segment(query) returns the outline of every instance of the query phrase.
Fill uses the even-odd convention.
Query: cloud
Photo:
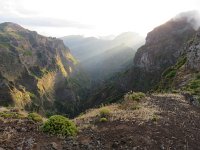
[[[181,20],[179,19],[183,20],[181,19],[187,20],[187,22],[191,24],[196,31],[200,26],[200,12],[195,10],[192,11],[184,12],[179,14],[172,19],[177,20]]]
[[[88,25],[82,24],[78,22],[65,20],[63,19],[48,18],[44,17],[20,17],[10,16],[6,16],[0,15],[0,22],[12,22],[17,23],[21,25],[41,27],[68,27],[84,29],[89,29],[94,27],[90,25]]]
[[[43,16],[37,11],[36,10],[38,9],[32,10],[31,10],[27,8],[23,5],[24,1],[22,0],[17,0],[17,2],[12,0],[0,0],[0,8],[1,6],[0,13],[0,22],[12,22],[17,23],[21,25],[36,27],[66,27],[82,29],[88,29],[93,28],[93,26],[85,24],[83,24],[79,22],[65,19],[66,18],[60,19],[59,19],[51,17]]]

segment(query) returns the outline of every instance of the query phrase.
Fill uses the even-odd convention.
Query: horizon
[[[0,0],[0,4],[2,9],[0,11],[0,23],[7,22],[11,22],[16,23],[27,29],[36,31],[40,34],[47,36],[56,37],[58,38],[71,35],[81,35],[85,37],[95,37],[116,36],[122,33],[127,32],[133,32],[137,33],[142,36],[145,37],[147,33],[154,29],[156,27],[164,23],[173,18],[180,13],[194,10],[199,11],[200,1],[196,0],[171,0],[164,2],[157,0],[147,1],[143,0],[139,1],[125,0],[127,1],[119,0],[118,1],[112,0],[108,1],[104,0],[83,0],[85,1],[77,0],[61,0],[57,1],[55,0],[49,1],[45,0],[41,1],[37,0],[28,0],[30,1],[22,0],[8,0],[6,1]]]

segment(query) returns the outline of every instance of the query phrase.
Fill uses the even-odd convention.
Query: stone
[[[51,145],[54,150],[58,150],[58,145],[54,142],[52,142]]]

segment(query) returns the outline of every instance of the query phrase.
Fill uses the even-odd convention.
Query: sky
[[[136,32],[144,36],[150,31],[157,26],[167,21],[178,14],[182,12],[194,10],[200,11],[200,0],[0,0],[0,23],[5,22],[12,22],[17,23],[24,27],[38,32],[43,35],[55,37],[60,37],[70,35],[99,36],[116,35],[125,32],[129,31]]]

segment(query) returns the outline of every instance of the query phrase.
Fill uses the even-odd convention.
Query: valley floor
[[[182,95],[174,94],[155,94],[147,97],[138,102],[138,107],[133,107],[134,103],[130,101],[119,103],[104,107],[109,110],[110,114],[107,122],[99,122],[99,113],[100,109],[93,109],[74,119],[80,130],[77,136],[73,138],[69,138],[65,139],[53,136],[46,135],[38,130],[38,124],[25,119],[1,120],[0,123],[0,150],[11,150],[16,149],[23,150],[27,150],[31,149],[36,150],[66,149],[73,150],[101,150],[105,149],[138,150],[166,150],[170,149],[183,150],[195,150],[200,149],[200,109],[197,107],[190,104]]]

